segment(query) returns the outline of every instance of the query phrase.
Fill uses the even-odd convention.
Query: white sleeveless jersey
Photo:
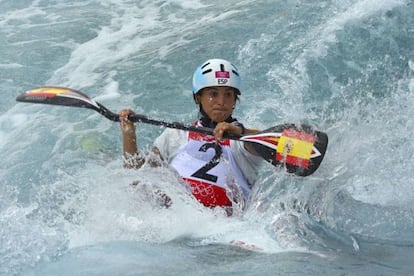
[[[180,148],[177,155],[173,158],[170,164],[179,174],[184,180],[188,182],[196,199],[203,204],[210,207],[217,206],[229,206],[234,202],[246,199],[250,190],[249,186],[242,172],[236,162],[231,151],[229,138],[218,143],[213,136],[191,132],[188,132],[188,143]]]
[[[230,206],[232,201],[237,202],[248,198],[251,188],[254,184],[263,160],[258,156],[253,155],[246,150],[241,141],[226,140],[222,142],[217,147],[214,137],[201,134],[169,128],[167,128],[154,142],[154,146],[159,150],[161,155],[181,176],[190,186],[196,199],[206,206],[212,207],[217,206]],[[196,124],[201,125],[198,121]]]

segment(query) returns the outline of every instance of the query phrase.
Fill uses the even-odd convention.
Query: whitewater
[[[300,0],[279,1],[127,0],[53,0],[0,0],[0,275],[221,275],[232,274],[255,275],[413,275],[414,235],[414,43],[414,2],[407,0],[346,0],[328,1]],[[310,124],[329,135],[329,144],[325,159],[313,175],[301,178],[289,175],[280,168],[264,165],[245,211],[236,208],[234,216],[228,217],[222,209],[207,209],[198,204],[178,182],[175,173],[164,167],[154,168],[146,166],[137,171],[123,168],[120,126],[89,109],[15,102],[16,97],[27,90],[46,85],[65,86],[81,91],[116,112],[126,107],[155,119],[191,123],[197,118],[197,109],[192,99],[191,78],[196,67],[209,58],[225,58],[237,65],[243,80],[242,94],[234,115],[250,127],[265,129],[279,124],[296,122]],[[137,124],[138,145],[142,151],[151,150],[153,140],[163,131],[162,127]],[[163,189],[174,203],[170,208],[160,208],[155,189]],[[251,250],[232,245],[234,240],[257,246],[261,250]],[[130,185],[139,179],[140,186]]]

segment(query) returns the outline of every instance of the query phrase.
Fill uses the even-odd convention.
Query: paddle
[[[226,135],[225,138],[247,142],[251,143],[260,156],[273,165],[278,167],[285,166],[288,172],[300,176],[306,176],[310,175],[316,171],[324,157],[328,143],[328,137],[325,133],[315,130],[312,126],[301,124],[282,124],[265,130],[253,135],[238,136],[234,135]],[[93,100],[81,92],[68,88],[62,87],[46,86],[30,90],[18,96],[16,100],[20,102],[40,103],[45,104],[81,107],[95,110],[110,120],[115,121],[119,121],[119,115],[110,111],[101,104]],[[213,129],[184,124],[177,122],[169,122],[152,119],[140,114],[135,114],[128,117],[131,121],[144,123],[195,132],[209,135],[213,135]]]

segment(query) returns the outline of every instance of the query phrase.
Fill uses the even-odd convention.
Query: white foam
[[[3,28],[8,28],[13,29],[9,27],[14,25],[13,24],[9,25],[9,23],[15,20],[19,21],[28,22],[29,22],[31,18],[37,17],[41,17],[43,18],[47,16],[48,16],[47,12],[42,10],[38,5],[38,1],[32,1],[31,5],[27,7],[19,9],[15,9],[5,12],[7,13],[2,13],[0,24]]]
[[[30,120],[36,119],[38,116],[34,114],[29,115],[22,112],[16,107],[10,109],[4,114],[0,116],[0,148],[3,153],[8,156],[8,160],[12,160],[12,156],[17,156],[21,154],[20,149],[25,148],[32,143],[36,136],[34,133],[29,139],[25,139],[28,130],[32,124]],[[15,143],[15,141],[19,141],[19,143]]]
[[[183,37],[203,26],[225,20],[240,11],[233,10],[216,13],[208,13],[201,18],[195,18],[191,21],[187,20],[183,23],[172,14],[167,17],[174,20],[169,23],[179,24],[179,28],[172,28],[162,19],[161,9],[156,2],[138,6],[134,3],[125,3],[119,4],[117,0],[109,5],[113,11],[110,15],[112,16],[108,26],[104,26],[97,30],[97,36],[76,47],[72,52],[69,61],[62,67],[55,71],[49,82],[71,87],[88,87],[104,80],[111,82],[116,75],[117,68],[121,68],[125,66],[130,66],[129,60],[138,58],[144,55],[151,55],[155,54],[162,58],[178,48],[191,42]],[[175,1],[174,3],[188,9],[199,9],[206,6],[199,1]],[[113,68],[111,75],[107,76],[108,68]]]
[[[102,89],[104,90],[100,92],[102,93],[96,97],[94,97],[94,100],[98,102],[103,101],[113,100],[118,98],[122,95],[119,92],[119,83],[116,81],[111,81]]]
[[[169,3],[172,3],[178,5],[183,8],[186,9],[198,9],[207,7],[208,5],[202,3],[201,1],[197,0],[170,0]]]
[[[113,7],[113,17],[110,22],[109,26],[105,26],[98,30],[96,37],[80,45],[72,52],[71,57],[67,64],[55,72],[50,82],[54,82],[63,83],[68,86],[84,87],[91,86],[99,80],[105,79],[102,74],[106,74],[104,68],[112,67],[117,64],[121,64],[130,58],[139,54],[141,50],[148,51],[143,46],[151,41],[157,40],[159,35],[147,36],[141,34],[161,27],[161,23],[157,19],[159,15],[159,8],[150,4],[143,7],[138,7],[133,4],[127,5],[124,2],[124,6]],[[118,13],[124,14],[120,18]]]
[[[336,32],[343,29],[346,24],[363,19],[380,12],[389,10],[398,6],[404,5],[407,1],[401,0],[382,1],[372,0],[362,0],[354,3],[346,8],[345,10],[341,11],[340,10],[331,17],[321,25],[316,27],[313,31],[308,32],[308,35],[303,39],[306,41],[310,41],[309,47],[304,51],[303,55],[307,57],[308,56],[316,57],[325,55],[329,44],[336,42]],[[297,62],[301,63],[300,58]],[[303,65],[298,67],[303,68]]]
[[[0,64],[0,69],[6,69],[4,70],[15,69],[22,68],[23,66],[23,65],[16,63],[9,63],[5,64]]]

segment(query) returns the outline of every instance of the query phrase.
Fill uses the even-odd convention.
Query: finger
[[[218,128],[215,134],[215,139],[219,141],[221,141],[223,139],[224,131],[222,128]]]

